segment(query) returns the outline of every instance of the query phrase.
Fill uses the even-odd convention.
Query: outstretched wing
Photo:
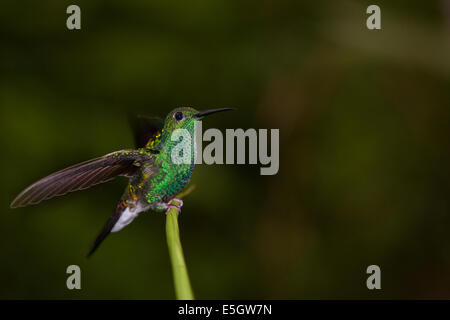
[[[129,117],[130,124],[133,132],[135,143],[136,148],[142,148],[147,146],[152,140],[157,139],[156,137],[159,136],[164,126],[164,121],[160,118],[139,115],[135,117]]]
[[[75,165],[52,174],[36,182],[21,192],[11,204],[12,208],[20,207],[38,203],[51,198],[71,192],[88,188],[94,185],[106,182],[111,180],[118,176],[131,176],[138,168],[135,164],[142,161],[148,160],[148,156],[131,151],[123,150],[108,154],[99,158],[94,159]]]

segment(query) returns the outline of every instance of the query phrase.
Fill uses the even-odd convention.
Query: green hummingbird
[[[68,193],[88,188],[111,180],[118,176],[124,176],[129,178],[129,182],[122,196],[113,213],[95,240],[88,255],[93,253],[110,232],[117,232],[132,222],[140,212],[151,210],[158,212],[168,211],[172,207],[180,210],[184,202],[174,197],[189,183],[194,167],[196,154],[194,132],[196,122],[208,115],[234,109],[230,108],[223,108],[208,110],[200,112],[190,107],[183,107],[172,110],[165,119],[141,117],[140,121],[135,121],[135,137],[136,149],[121,150],[107,154],[101,157],[86,161],[56,172],[32,184],[18,195],[11,204],[12,208],[21,207],[38,203],[45,200]],[[172,152],[178,143],[189,143],[191,152],[188,156],[190,161],[176,162],[172,161]],[[189,133],[190,139],[172,139],[172,134],[177,129],[185,129]],[[181,204],[177,206],[170,203],[174,198]]]

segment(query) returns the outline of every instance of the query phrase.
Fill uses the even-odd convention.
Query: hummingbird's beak
[[[194,118],[203,118],[203,117],[214,113],[226,111],[231,110],[236,110],[233,108],[220,108],[216,109],[212,109],[199,112],[193,115]]]

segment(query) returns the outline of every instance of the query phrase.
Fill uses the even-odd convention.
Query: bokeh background
[[[280,128],[280,170],[276,176],[259,176],[259,165],[203,165],[196,167],[192,181],[198,188],[187,198],[180,219],[182,240],[195,295],[202,299],[253,298],[297,299],[324,298],[450,298],[449,116],[450,86],[450,1],[243,1],[239,0],[151,1],[29,1],[2,1],[0,13],[0,121],[2,182],[0,186],[0,298],[7,299],[173,299],[174,295],[162,214],[145,213],[122,231],[109,237],[91,259],[85,259],[88,248],[115,206],[127,182],[124,178],[33,206],[12,210],[8,205],[23,188],[47,174],[73,164],[133,145],[126,115],[131,113],[163,116],[175,106],[193,105],[200,109],[215,107],[237,107],[239,111],[215,115],[204,121],[203,128]],[[66,27],[66,7],[72,3],[81,6],[82,30],[69,32]],[[381,7],[382,31],[371,31],[366,28],[366,7],[374,3]],[[373,263],[381,267],[382,290],[370,291],[366,288],[366,268]],[[67,265],[78,264],[82,271],[82,291],[66,289]]]

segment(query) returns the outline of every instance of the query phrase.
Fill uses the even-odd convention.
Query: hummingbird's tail
[[[132,222],[138,215],[142,211],[144,211],[149,208],[138,201],[124,200],[118,203],[112,216],[108,220],[100,233],[95,240],[89,253],[88,257],[92,255],[105,238],[112,232],[116,232],[120,230]]]
[[[127,202],[123,201],[121,201],[116,207],[113,214],[110,217],[107,221],[102,230],[95,240],[88,254],[89,258],[96,250],[106,237],[107,237],[121,217],[123,212],[127,209]]]

